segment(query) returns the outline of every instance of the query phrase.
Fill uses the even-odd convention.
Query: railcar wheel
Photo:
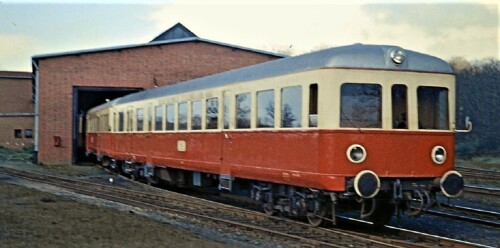
[[[313,203],[314,207],[313,205],[314,210],[312,211],[308,211],[307,215],[307,219],[310,225],[314,227],[326,226],[330,222],[328,219],[330,211],[329,212],[330,208],[329,205],[325,203],[325,202],[318,199],[315,199]]]
[[[410,193],[406,194],[406,205],[405,214],[409,216],[416,217],[420,215],[423,209],[424,210],[428,204],[429,201],[427,195],[425,198],[424,195],[418,190],[414,190]]]
[[[390,221],[395,210],[395,205],[390,201],[392,200],[380,199],[375,199],[376,204],[375,208],[373,212],[369,217],[370,221],[372,221],[375,226],[380,227],[385,225]]]
[[[267,216],[271,216],[275,214],[274,205],[273,203],[263,203],[262,206],[262,208],[264,212]]]

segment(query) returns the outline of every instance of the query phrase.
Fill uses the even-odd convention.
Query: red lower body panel
[[[249,131],[215,132],[118,134],[104,133],[87,135],[87,149],[120,160],[128,160],[137,162],[216,174],[225,174],[240,178],[251,179],[335,191],[345,191],[345,180],[364,170],[372,170],[381,178],[429,178],[440,177],[447,171],[453,168],[454,134],[450,132],[375,131],[343,130],[279,130],[275,131]],[[351,163],[347,158],[346,151],[351,144],[360,144],[366,149],[367,155],[366,160],[359,164]],[[447,161],[441,165],[433,164],[431,156],[432,148],[437,145],[444,147],[447,152]]]

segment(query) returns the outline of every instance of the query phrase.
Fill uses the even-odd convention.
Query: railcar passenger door
[[[130,158],[127,159],[132,159],[133,153],[132,155],[133,147],[133,133],[135,129],[134,124],[134,107],[130,106],[127,111],[127,133],[125,136],[125,141],[123,145],[124,147],[124,151]]]
[[[222,133],[221,137],[222,141],[221,151],[221,169],[220,174],[230,174],[230,168],[225,160],[227,155],[231,150],[232,138],[230,130],[231,126],[231,115],[234,103],[233,103],[230,91],[224,91],[222,99],[222,116],[221,120],[222,124]]]

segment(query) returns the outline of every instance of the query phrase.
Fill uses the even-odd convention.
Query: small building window
[[[142,108],[138,108],[136,114],[137,120],[136,118],[137,124],[137,131],[143,131],[144,129],[144,109]]]
[[[163,119],[163,106],[156,106],[155,109],[155,126],[154,130],[159,131],[163,130],[162,129]]]
[[[206,129],[217,129],[218,127],[218,99],[216,98],[206,99]]]
[[[14,132],[14,137],[17,138],[22,138],[22,130],[20,129],[15,129]]]
[[[250,93],[246,93],[244,94],[240,94],[236,95],[236,128],[243,129],[250,128],[251,126],[251,97]]]
[[[301,127],[302,107],[302,90],[301,86],[295,86],[283,88],[281,92],[282,96],[281,107],[281,127],[286,128],[292,128]]]
[[[274,94],[274,90],[263,91],[257,92],[257,128],[274,128],[274,111],[275,105]]]
[[[202,126],[202,102],[198,100],[199,101],[193,101],[191,104],[191,130],[201,130]]]
[[[178,119],[177,117],[178,123],[178,130],[187,130],[187,110],[188,110],[187,106],[188,106],[186,102],[184,102],[179,104],[178,115]]]
[[[167,111],[166,118],[167,123],[166,124],[166,129],[172,131],[170,130],[174,130],[175,117],[175,113],[174,111],[175,107],[174,104],[168,104],[166,110]]]
[[[382,128],[382,96],[381,85],[375,84],[366,84],[346,83],[341,86],[341,108],[340,125],[341,127],[364,128]]]
[[[33,138],[33,136],[32,129],[25,129],[25,138],[29,139]]]

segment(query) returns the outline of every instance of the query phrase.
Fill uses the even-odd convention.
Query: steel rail
[[[44,174],[28,172],[0,167],[1,174],[54,185],[87,195],[95,196],[109,200],[144,208],[153,209],[169,214],[176,214],[242,228],[288,239],[292,239],[307,244],[323,247],[339,247],[338,242],[341,248],[346,245],[380,247],[426,247],[438,244],[442,246],[442,242],[435,238],[430,239],[423,234],[415,238],[420,244],[407,241],[408,237],[400,237],[405,240],[390,239],[385,237],[368,234],[353,233],[348,231],[322,228],[314,228],[304,223],[277,217],[270,217],[262,213],[235,207],[169,191],[160,191],[163,193],[148,193],[124,189],[111,186],[64,178]],[[452,241],[446,240],[450,247],[479,247],[462,241]],[[177,202],[175,207],[170,205],[173,201]],[[104,191],[99,193],[96,189]]]
[[[464,192],[478,194],[494,196],[500,196],[500,188],[492,187],[486,187],[470,185],[465,185],[464,190]]]
[[[0,174],[2,174],[27,180],[34,181],[61,187],[75,192],[125,204],[150,209],[155,209],[168,214],[175,214],[231,226],[237,226],[244,230],[250,230],[284,238],[293,240],[302,244],[307,244],[319,247],[338,247],[353,246],[388,247],[411,247],[409,246],[393,245],[399,241],[389,240],[381,241],[353,235],[334,230],[313,228],[307,225],[289,225],[293,222],[284,222],[282,218],[269,217],[262,213],[248,210],[242,210],[238,208],[205,200],[201,200],[202,203],[197,204],[199,208],[204,208],[202,212],[191,209],[186,209],[186,201],[180,200],[181,204],[172,204],[173,197],[168,197],[170,203],[160,199],[164,196],[153,195],[155,199],[151,199],[152,194],[145,194],[138,192],[116,188],[108,186],[42,174],[23,172],[11,173],[0,168]],[[217,210],[221,216],[208,213],[207,211],[214,207],[210,204],[215,204],[217,208],[222,206],[224,211]],[[190,197],[192,201],[199,198]],[[243,215],[238,215],[238,213],[243,213]],[[102,190],[105,192],[98,192]]]
[[[491,170],[479,169],[473,168],[461,167],[457,166],[456,168],[463,176],[467,178],[471,178],[480,179],[488,181],[496,181],[500,180],[500,173],[499,171]]]

